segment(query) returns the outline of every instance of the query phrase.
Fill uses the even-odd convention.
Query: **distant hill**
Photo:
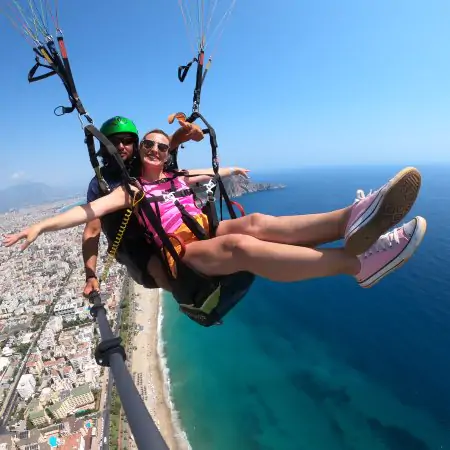
[[[223,182],[226,190],[228,194],[231,198],[239,197],[246,194],[269,190],[280,189],[284,188],[285,186],[280,184],[264,183],[255,183],[244,177],[241,175],[223,178]],[[196,195],[203,200],[206,200],[206,193],[202,192]],[[217,200],[219,197],[219,190],[220,189],[216,188],[215,196]]]
[[[244,177],[239,175],[240,176],[235,176],[224,178],[224,185],[226,190],[230,197],[239,197],[245,194],[250,193],[269,190],[285,188],[285,185],[268,183],[255,183]],[[216,193],[218,194],[218,189]]]
[[[76,187],[53,187],[41,182],[28,182],[13,186],[0,190],[0,212],[5,212],[11,209],[15,209],[47,203],[54,201],[62,200],[81,194],[81,189],[77,189]]]
[[[80,195],[85,195],[85,191],[81,188],[71,187],[53,187],[41,182],[28,182],[18,185],[9,187],[0,191],[0,212],[5,212],[12,209],[16,209],[48,203],[55,201],[68,199]],[[266,190],[282,188],[285,186],[266,183],[254,183],[241,176],[228,177],[223,179],[225,187],[230,197],[238,197],[244,194]],[[215,193],[218,194],[218,188]]]

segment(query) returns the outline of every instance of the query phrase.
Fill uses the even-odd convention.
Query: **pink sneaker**
[[[411,209],[418,195],[421,184],[421,176],[418,170],[412,167],[407,167],[398,173],[390,181],[373,193],[366,196],[362,190],[357,190],[357,195],[345,232],[345,247],[348,252],[355,255],[361,254],[373,245],[379,237],[401,221]]]
[[[422,241],[426,230],[427,224],[424,218],[418,216],[410,221],[380,237],[372,247],[366,252],[358,257],[361,264],[361,270],[355,277],[362,288],[370,288],[385,276],[397,269],[407,261],[414,253]]]

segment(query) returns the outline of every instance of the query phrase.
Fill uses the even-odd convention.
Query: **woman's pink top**
[[[173,233],[183,224],[182,215],[178,208],[174,203],[175,198],[170,198],[170,193],[190,188],[181,177],[174,177],[168,176],[169,180],[160,184],[153,183],[149,183],[142,179],[139,180],[142,186],[146,197],[150,199],[155,196],[166,196],[165,202],[158,202],[159,212],[162,226],[166,233]],[[182,206],[183,205],[187,213],[194,217],[203,212],[195,204],[193,194],[186,196],[176,198]],[[145,218],[144,226],[155,236],[156,243],[161,246],[162,244],[150,222]],[[149,203],[157,215],[156,202]],[[171,191],[171,180],[175,189]]]

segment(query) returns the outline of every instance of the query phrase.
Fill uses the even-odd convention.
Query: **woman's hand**
[[[248,173],[250,171],[249,169],[241,168],[231,168],[231,175],[241,175],[245,177],[245,178],[249,178]]]
[[[4,238],[3,243],[5,247],[9,247],[15,244],[20,240],[25,239],[25,241],[20,247],[21,251],[25,250],[31,243],[35,241],[38,236],[40,235],[41,231],[39,224],[35,224],[30,227],[23,230],[18,233],[9,235],[5,235]]]
[[[178,120],[180,126],[184,129],[187,140],[192,140],[197,142],[201,141],[204,137],[203,131],[202,131],[201,127],[193,123],[190,123],[182,120]]]
[[[197,142],[203,140],[204,136],[203,132],[200,126],[186,121],[186,115],[183,113],[176,113],[170,115],[168,120],[171,125],[176,119],[182,128],[184,132],[182,137],[182,141],[185,142],[192,140]]]

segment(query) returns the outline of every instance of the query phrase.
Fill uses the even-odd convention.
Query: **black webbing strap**
[[[100,168],[100,165],[96,156],[94,137],[92,134],[85,130],[85,142],[87,146],[90,161],[96,175],[99,186],[102,192],[106,194],[112,192],[108,184],[102,175]]]
[[[151,200],[145,195],[143,199],[139,202],[138,207],[138,214],[140,214],[143,219],[145,224],[145,218],[149,221],[156,233],[162,242],[163,246],[167,249],[177,264],[181,261],[174,247],[167,234],[162,226],[158,202],[155,203],[155,205],[157,212],[154,211],[150,204]],[[157,184],[158,182],[151,183],[147,183],[143,182],[142,185],[149,184]],[[174,277],[169,269],[169,273],[172,278]],[[167,264],[167,259],[164,254],[164,259]],[[155,195],[150,197],[156,197]]]
[[[198,119],[202,120],[206,127],[206,129],[202,130],[204,134],[209,134],[210,140],[210,144],[212,155],[212,166],[213,170],[216,175],[218,174],[219,164],[217,156],[217,149],[218,147],[216,134],[214,129],[205,119],[200,112],[194,111],[186,120],[187,122],[192,123]]]
[[[178,78],[180,82],[183,82],[188,73],[189,69],[193,63],[194,62],[198,61],[197,60],[195,57],[193,60],[186,65],[178,67]]]
[[[141,209],[140,213],[143,218],[147,218],[165,247],[169,252],[178,264],[181,260],[167,234],[162,226],[160,217],[155,212],[149,204],[154,203],[157,208],[159,203],[172,200],[182,215],[182,220],[186,225],[199,240],[203,240],[207,238],[207,233],[195,219],[188,213],[183,205],[176,199],[184,196],[195,195],[195,191],[199,192],[208,189],[204,186],[199,186],[194,189],[190,188],[176,191],[173,180],[179,176],[192,177],[201,176],[199,174],[191,175],[181,171],[176,171],[173,177],[151,182],[139,181],[143,186],[161,184],[170,180],[171,185],[171,189],[165,194],[144,199],[140,203]],[[214,201],[209,200],[205,209],[210,225],[210,234],[212,237],[211,229],[216,229],[218,224],[217,214],[215,214]],[[201,174],[202,175],[209,176],[213,179],[216,178],[209,174]]]
[[[81,115],[85,115],[86,112],[82,104],[77,92],[74,81],[70,64],[68,58],[67,51],[65,45],[63,36],[58,36],[57,39],[63,61],[66,76],[68,85],[70,89],[70,95],[73,105]]]
[[[232,204],[219,173],[219,163],[217,153],[217,149],[218,147],[216,134],[214,129],[198,111],[194,111],[186,120],[191,123],[198,119],[202,120],[207,128],[202,132],[209,134],[210,140],[210,144],[212,155],[212,165],[215,176],[212,178],[217,181],[217,185],[219,186],[220,205],[221,221],[222,219],[222,198],[224,199],[231,218],[234,219],[237,217]],[[207,206],[210,210],[209,216],[216,222],[212,224],[213,233],[210,235],[214,235],[218,225],[218,222],[216,208],[214,202],[209,201]],[[216,187],[214,187],[213,191],[214,195]]]
[[[67,107],[61,106],[55,109],[61,108],[62,112],[60,115],[74,111],[77,106],[77,102],[75,98],[76,93],[74,93],[74,89],[72,88],[73,82],[72,74],[68,74],[62,61],[57,51],[53,40],[47,41],[47,47],[49,51],[49,55],[53,63],[52,66],[53,70],[58,74],[62,81],[65,87],[70,101],[72,105],[71,107]],[[81,108],[80,114],[85,114],[84,108]],[[40,48],[41,53],[46,50],[41,48]]]
[[[28,79],[29,83],[41,80],[47,78],[56,74],[56,73],[52,68],[52,67],[48,65],[42,64],[39,61],[39,57],[35,57],[36,63],[32,68],[31,68],[28,74]],[[39,67],[42,67],[50,70],[47,72],[43,74],[38,76],[34,76],[36,72]]]
[[[184,172],[176,172],[174,176],[170,178],[165,178],[164,182],[170,181],[171,189],[164,194],[157,196],[152,196],[148,199],[149,203],[162,203],[171,200],[181,213],[182,220],[186,225],[199,240],[203,240],[207,238],[207,235],[205,231],[201,226],[186,210],[184,206],[176,199],[192,195],[195,196],[195,192],[190,188],[177,191],[173,180],[179,176],[185,176],[189,177],[189,175],[185,175]],[[142,184],[143,186],[148,185],[154,185],[161,184],[162,179],[155,182],[147,183],[143,180]],[[203,190],[207,189],[203,186],[202,186]],[[199,175],[191,175],[192,177]],[[197,192],[201,191],[197,188]]]
[[[163,228],[160,220],[153,209],[145,197],[138,205],[142,212],[150,223],[163,243],[163,245],[169,252],[174,259],[177,264],[181,261],[174,247],[167,234]],[[171,273],[171,271],[168,272]]]
[[[196,186],[192,186],[188,188],[177,191],[174,188],[167,193],[166,195],[154,196],[148,202],[163,202],[168,199],[170,194],[172,194],[177,198],[189,195],[191,194],[195,196],[198,193],[204,192],[208,189],[203,185],[196,184]],[[175,175],[169,178],[163,178],[159,180],[152,182],[148,182],[144,180],[140,180],[141,186],[149,185],[153,185],[162,184],[170,181],[179,176],[189,178],[201,176],[208,176],[214,179],[214,176],[210,174],[201,174],[189,175],[182,171],[171,172]]]
[[[53,52],[49,48],[48,50],[42,45],[33,48],[33,50],[37,55],[35,58],[36,63],[29,72],[28,77],[28,82],[35,82],[53,75],[58,74],[61,78],[66,90],[68,89],[66,82],[63,78],[57,63],[54,58]],[[41,76],[35,77],[33,76],[39,67],[43,67],[51,70],[51,71]],[[48,65],[39,62],[39,58],[45,59],[47,61]]]
[[[204,56],[204,52],[205,51],[201,50],[198,55],[197,60],[196,83],[194,91],[193,100],[193,110],[194,112],[199,110],[200,103],[201,97],[201,92],[203,81],[203,70]]]
[[[237,218],[237,216],[235,212],[232,204],[228,194],[226,190],[222,180],[221,177],[217,177],[217,181],[219,186],[220,199],[220,203],[221,221],[222,219],[222,198],[224,199],[227,206],[227,208],[231,218],[233,219]]]
[[[124,182],[125,187],[130,195],[133,196],[133,192],[130,187],[131,184],[135,184],[136,180],[130,176],[121,157],[120,156],[116,148],[107,138],[107,137],[96,128],[90,124],[84,127],[85,134],[87,142],[89,141],[88,136],[91,135],[97,139],[105,148],[108,153],[115,161],[118,165],[121,171],[122,178]],[[91,158],[91,164],[93,162]]]
[[[187,225],[191,232],[195,235],[197,239],[202,240],[207,239],[207,234],[203,227],[188,213],[183,205],[180,202],[176,201],[174,203],[181,213],[183,222]],[[207,203],[203,212],[207,214],[209,225],[209,234],[211,237],[215,235],[215,231],[218,225],[218,220],[214,203],[214,195],[215,185],[212,191],[212,195],[208,193]],[[196,192],[207,191],[208,188],[204,185],[194,188],[190,188],[190,192],[194,197],[194,202],[196,197]],[[190,177],[207,176],[214,180],[215,176],[208,174],[182,174],[188,178]],[[175,188],[173,182],[174,176],[171,180],[171,184],[173,191]]]
[[[215,237],[217,228],[219,224],[219,222],[215,205],[214,200],[208,200],[205,206],[204,207],[204,211],[207,216],[208,216],[209,222],[209,233],[211,237]]]
[[[173,197],[177,198],[184,197],[189,195],[193,195],[191,189],[185,189],[178,191],[167,194],[155,196],[153,196],[147,200],[151,203],[161,203],[170,200],[172,196]]]
[[[199,223],[188,213],[183,205],[178,201],[173,202],[180,212],[181,213],[183,222],[184,222],[196,237],[197,239],[202,240],[206,239],[207,237],[205,230],[201,227]]]
[[[72,112],[76,109],[80,115],[85,116],[89,123],[93,122],[87,113],[77,93],[63,38],[62,36],[58,36],[57,38],[61,54],[61,58],[56,49],[55,43],[53,39],[47,39],[46,46],[41,44],[32,49],[36,54],[36,64],[30,70],[28,74],[28,81],[33,82],[41,80],[56,74],[59,76],[67,92],[71,105],[70,107],[59,106],[54,109],[55,115],[61,115]],[[37,76],[35,74],[39,66],[49,70],[47,73]],[[43,58],[48,64],[43,64],[39,62],[39,58]],[[60,108],[61,112],[57,113]]]

